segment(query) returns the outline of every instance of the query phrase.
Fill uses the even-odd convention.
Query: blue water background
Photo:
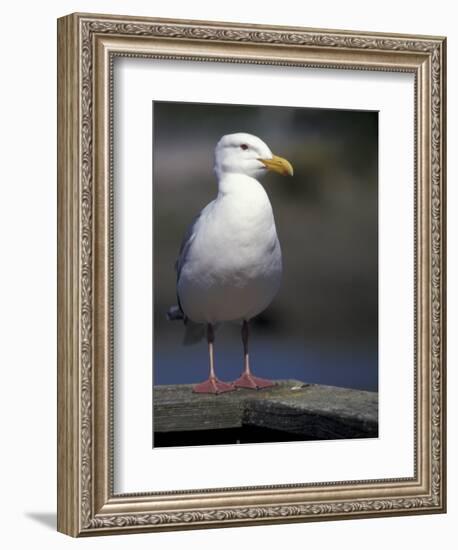
[[[296,339],[292,340],[255,335],[252,330],[250,346],[251,367],[255,375],[272,379],[294,379],[306,383],[323,384],[378,392],[378,353],[376,348],[367,346],[360,342],[341,341],[311,342],[305,340],[300,345]],[[208,375],[208,360],[207,345],[204,341],[192,346],[182,346],[182,327],[176,325],[176,333],[171,335],[163,342],[156,341],[154,353],[154,384],[196,383],[204,380]],[[215,346],[215,361],[217,376],[224,381],[236,379],[241,373],[243,365],[242,345],[232,327],[222,326],[217,332]]]

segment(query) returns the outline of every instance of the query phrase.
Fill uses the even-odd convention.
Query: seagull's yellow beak
[[[284,158],[275,155],[270,159],[259,159],[267,168],[267,169],[278,173],[282,175],[286,175],[293,176],[294,172],[293,168],[290,162]]]

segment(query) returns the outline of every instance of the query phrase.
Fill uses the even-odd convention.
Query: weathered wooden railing
[[[372,438],[378,436],[378,393],[305,383],[293,380],[277,381],[276,386],[257,391],[242,389],[218,395],[192,393],[192,385],[179,385],[157,386],[153,387],[153,421],[155,446],[190,445],[217,443],[227,443],[300,440],[322,440],[352,438]]]

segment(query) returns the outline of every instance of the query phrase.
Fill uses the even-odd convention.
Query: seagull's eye
[[[241,144],[240,147],[242,150],[246,150],[248,149],[248,145],[246,144]]]

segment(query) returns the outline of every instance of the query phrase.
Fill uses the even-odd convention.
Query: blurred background
[[[176,302],[174,263],[186,228],[202,208],[217,195],[217,184],[213,169],[214,146],[222,135],[237,132],[252,133],[263,139],[274,153],[289,159],[296,173],[291,179],[270,173],[262,180],[272,204],[283,255],[283,278],[280,292],[269,308],[252,321],[250,348],[252,369],[257,376],[278,379],[296,379],[308,383],[319,383],[374,391],[378,391],[378,112],[279,107],[161,102],[153,102],[153,187],[154,333],[154,384],[193,383],[203,381],[208,375],[207,343],[203,341],[193,346],[183,346],[184,324],[165,320],[167,309]],[[239,326],[227,324],[217,328],[215,348],[217,376],[223,380],[235,380],[244,366]]]

